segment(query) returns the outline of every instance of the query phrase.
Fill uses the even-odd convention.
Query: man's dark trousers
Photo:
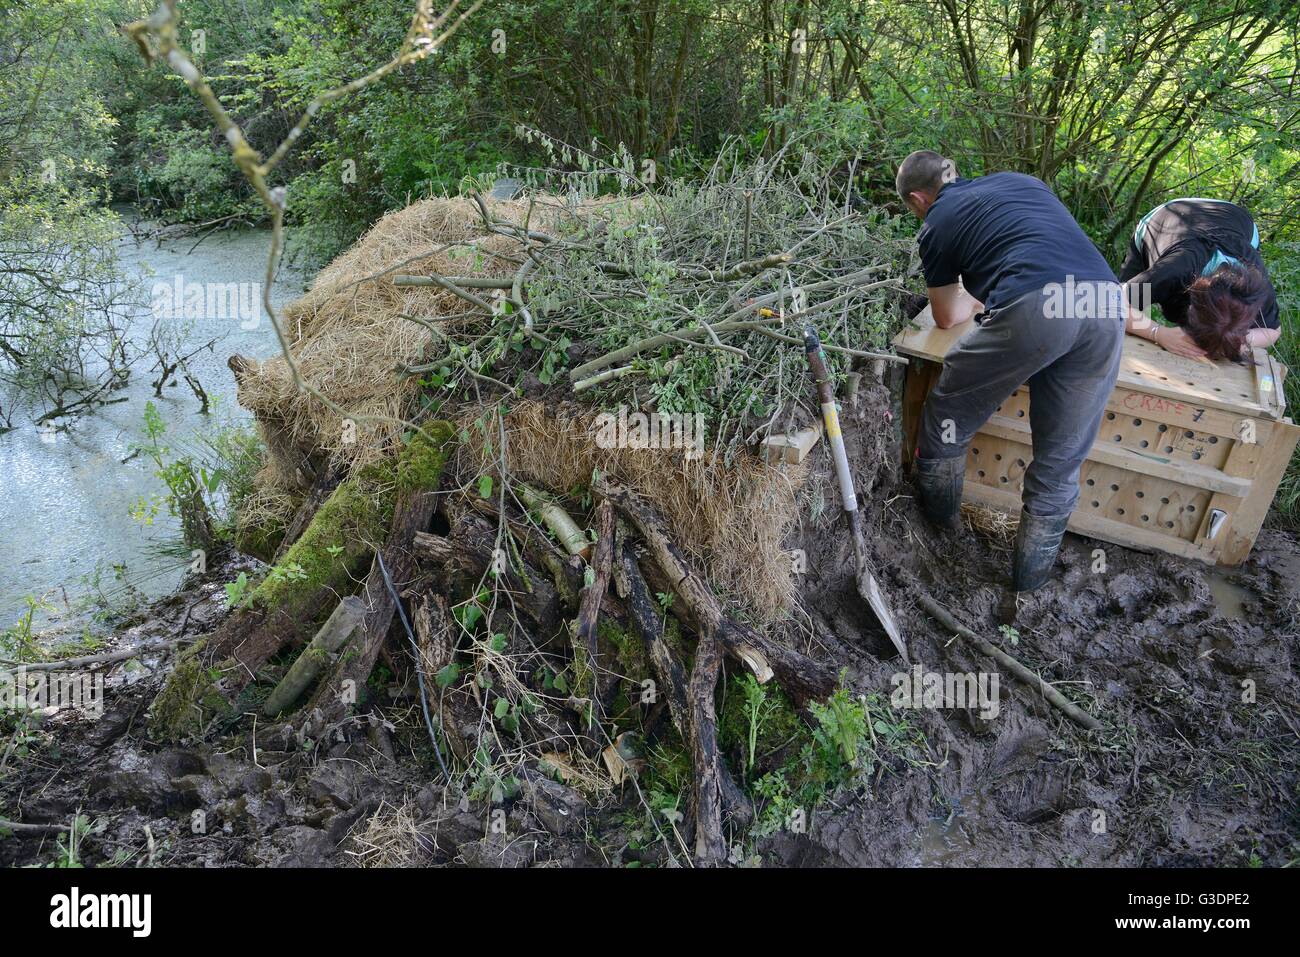
[[[1046,517],[1069,515],[1079,496],[1078,473],[1097,434],[1104,409],[1112,393],[1122,353],[1124,325],[1117,294],[1097,294],[1091,302],[1063,302],[1047,291],[1034,291],[986,314],[980,326],[972,331],[946,357],[944,370],[926,402],[918,442],[919,457],[930,459],[964,456],[975,433],[1017,388],[1029,384],[1033,459],[1025,474],[1022,507],[1032,515]]]

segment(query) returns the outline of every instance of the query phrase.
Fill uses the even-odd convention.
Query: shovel
[[[844,446],[832,384],[816,328],[810,324],[805,326],[804,341],[808,363],[817,387],[818,399],[823,417],[824,429],[834,463],[842,500],[853,541],[856,566],[856,580],[858,592],[869,604],[905,663],[910,663],[906,645],[870,568],[861,515],[859,511],[853,480]]]

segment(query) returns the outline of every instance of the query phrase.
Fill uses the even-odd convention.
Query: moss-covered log
[[[227,706],[250,683],[259,669],[282,648],[307,639],[340,598],[354,592],[367,573],[377,545],[386,539],[397,498],[407,489],[437,490],[454,430],[449,423],[436,422],[417,434],[398,457],[361,469],[336,487],[299,537],[235,612],[209,637],[194,655],[195,667],[172,675],[157,699],[167,706],[155,709],[154,731],[157,736],[171,739],[206,727],[217,699],[207,692],[215,685]]]
[[[453,431],[449,424],[441,422],[427,428],[430,436],[417,435],[408,446],[408,453],[398,461],[395,497],[389,534],[374,560],[364,583],[362,598],[366,611],[362,632],[343,655],[333,673],[321,683],[311,704],[337,714],[358,701],[357,691],[364,685],[375,665],[398,607],[399,593],[415,573],[412,542],[416,534],[428,528],[433,515],[443,466],[451,448]]]

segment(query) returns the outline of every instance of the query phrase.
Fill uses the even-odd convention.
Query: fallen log
[[[597,540],[592,563],[593,576],[580,595],[579,610],[574,629],[574,643],[586,657],[586,664],[591,674],[593,699],[599,704],[601,716],[617,677],[605,664],[598,645],[597,630],[601,602],[609,583],[612,570],[614,531],[614,514],[612,505],[604,500],[597,508]]]
[[[596,483],[596,494],[611,501],[630,521],[644,538],[655,561],[664,574],[667,587],[678,596],[686,607],[680,610],[674,602],[673,613],[682,616],[698,634],[716,636],[725,651],[752,672],[761,684],[774,676],[799,707],[811,699],[822,699],[833,693],[838,683],[835,670],[792,649],[766,638],[750,627],[725,616],[719,602],[702,578],[693,572],[670,537],[667,523],[657,511],[632,491],[603,478]]]
[[[968,640],[986,655],[993,658],[1030,688],[1038,692],[1042,697],[1076,723],[1088,730],[1098,730],[1101,726],[1101,722],[1065,698],[1056,688],[1011,656],[956,620],[949,610],[927,594],[921,593],[917,595],[917,603],[946,629]]]
[[[706,584],[692,571],[668,535],[665,521],[657,512],[628,489],[600,479],[595,492],[614,504],[638,528],[676,595],[689,607],[699,639],[686,693],[687,737],[692,756],[695,833],[694,861],[701,866],[718,866],[726,860],[726,845],[721,823],[724,798],[744,809],[743,795],[730,779],[718,749],[714,695],[721,670],[721,658],[724,648],[750,669],[761,683],[775,675],[796,701],[829,695],[836,686],[835,672],[799,654],[768,641],[752,629],[728,619]],[[643,614],[641,628],[653,627]],[[630,596],[635,587],[629,571]]]
[[[688,711],[687,676],[682,662],[665,639],[657,605],[638,566],[635,552],[630,544],[625,544],[620,551],[617,572],[617,582],[626,602],[631,629],[644,646],[668,706],[670,719],[684,740],[688,739],[690,732],[690,716]]]
[[[453,660],[456,648],[456,632],[452,625],[451,613],[445,597],[435,594],[427,594],[420,600],[413,602],[412,622],[426,675],[435,675]]]
[[[695,838],[695,862],[703,866],[718,866],[726,860],[726,846],[721,823],[722,801],[722,761],[717,744],[716,712],[714,696],[721,668],[721,645],[715,635],[701,635],[688,688],[690,723],[690,739],[694,784]]]
[[[334,655],[349,642],[364,625],[366,614],[365,604],[353,595],[343,599],[297,658],[263,705],[262,715],[272,719],[289,709],[319,676]]]
[[[246,606],[226,619],[204,646],[204,658],[226,671],[225,683],[228,694],[235,694],[251,681],[256,671],[285,645],[310,635],[327,608],[332,607],[340,595],[349,593],[373,556],[373,542],[383,539],[388,523],[388,505],[381,500],[380,484],[391,477],[377,470],[346,479],[333,490],[301,535],[249,596]]]
[[[638,565],[635,551],[630,544],[624,543],[618,552],[615,568],[615,578],[618,590],[625,598],[631,630],[643,644],[658,680],[656,698],[662,686],[662,698],[666,703],[670,719],[684,742],[690,742],[694,726],[691,715],[687,673],[681,659],[665,638],[664,627],[657,605]],[[721,760],[718,767],[722,804],[728,815],[741,826],[747,826],[753,820],[753,806]]]

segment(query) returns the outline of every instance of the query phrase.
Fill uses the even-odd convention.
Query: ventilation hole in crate
[[[971,451],[973,455],[978,455],[979,453],[979,449],[974,447],[972,447]]]
[[[1003,456],[999,453],[995,453],[994,457],[996,462],[997,461],[1001,461]]]
[[[1100,506],[1100,502],[1096,500],[1091,501],[1091,505],[1093,508],[1097,508]]]
[[[1125,509],[1121,507],[1117,509],[1117,514],[1121,516],[1125,515]]]
[[[1114,434],[1114,442],[1118,442],[1122,441],[1122,435],[1118,434]]]
[[[1174,451],[1173,446],[1169,445],[1171,446],[1165,446],[1164,451],[1167,453],[1171,453]]]
[[[1107,420],[1112,421],[1116,418],[1116,414],[1113,412],[1109,412],[1107,415]]]
[[[1025,415],[1025,411],[1023,410],[1018,410],[1017,413],[1017,417],[1024,417]]]
[[[1218,392],[1222,392],[1222,389],[1219,387],[1214,387],[1214,391]]]
[[[1170,521],[1166,521],[1165,523],[1165,527],[1171,529],[1174,527],[1174,522]]]
[[[1190,513],[1195,512],[1197,506],[1193,505],[1187,505],[1186,510]]]
[[[1091,478],[1086,480],[1086,485],[1090,487],[1095,485],[1095,480]]]
[[[1016,462],[1019,467],[1024,468],[1026,465],[1026,461],[1020,458],[1017,458]]]
[[[977,470],[977,477],[982,478],[984,478],[986,474],[984,470]]]
[[[1137,491],[1136,492],[1136,497],[1140,499],[1145,497],[1145,493],[1143,491],[1139,490]]]
[[[1149,442],[1144,439],[1139,443],[1141,448],[1146,448],[1149,446]]]
[[[1157,430],[1158,432],[1163,433],[1168,430],[1168,426],[1162,423],[1158,425]]]
[[[1165,505],[1169,505],[1169,501],[1168,497],[1162,497],[1161,499],[1161,503]]]
[[[1198,460],[1202,458],[1202,453],[1198,451],[1197,452],[1193,452],[1191,456],[1193,460]]]
[[[1208,440],[1209,444],[1217,444],[1218,440],[1218,436],[1210,436]]]
[[[1119,490],[1119,486],[1116,484],[1111,484],[1109,489],[1113,492],[1117,492]]]
[[[1136,417],[1133,421],[1134,427],[1140,427],[1142,424],[1142,420]]]
[[[1144,523],[1149,521],[1149,516],[1144,514],[1142,516],[1141,514],[1141,519]]]
[[[1168,381],[1168,377],[1163,375],[1159,377],[1162,381]]]
[[[1008,483],[1009,479],[1005,474],[999,478],[1000,483],[1004,484]]]

